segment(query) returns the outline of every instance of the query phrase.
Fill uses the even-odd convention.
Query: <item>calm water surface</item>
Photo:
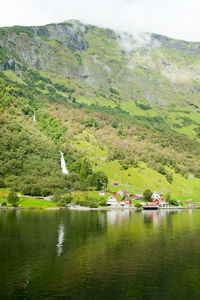
[[[200,299],[200,210],[173,211],[131,212],[127,210],[121,211],[30,211],[0,211],[0,299],[109,299],[158,300],[167,299],[171,300],[176,299],[185,300]]]

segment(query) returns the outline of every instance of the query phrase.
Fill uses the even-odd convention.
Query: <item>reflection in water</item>
[[[200,210],[163,210],[147,212],[123,209],[125,210],[97,211],[72,211],[68,210],[50,211],[28,211],[21,210],[19,214],[14,211],[0,211],[0,299],[39,299],[44,300],[65,299],[126,300],[132,299],[165,300],[200,300],[200,241],[199,237],[200,229]],[[66,236],[68,248],[66,247]]]
[[[172,214],[170,215],[180,213],[180,210],[172,211],[165,209],[161,209],[159,210],[143,210],[142,213],[144,217],[144,223],[154,223],[152,224],[156,227],[164,221],[167,215]]]
[[[107,212],[107,217],[108,223],[112,224],[123,223],[121,222],[126,223],[128,222],[130,217],[130,213],[129,209],[126,209],[122,210],[111,210]]]
[[[58,229],[58,242],[56,246],[57,246],[57,256],[60,256],[62,254],[63,250],[64,234],[64,226],[62,222],[61,222]]]

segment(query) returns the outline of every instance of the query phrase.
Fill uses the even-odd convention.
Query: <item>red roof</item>
[[[126,203],[131,204],[131,200],[128,198],[124,198],[120,201]]]
[[[146,206],[155,206],[155,202],[148,202],[147,201]]]

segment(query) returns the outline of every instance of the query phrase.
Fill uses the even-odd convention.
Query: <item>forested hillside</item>
[[[54,193],[56,189],[75,190],[99,189],[106,186],[108,176],[108,188],[113,190],[112,181],[117,181],[120,187],[128,188],[134,192],[140,193],[146,188],[162,191],[165,195],[169,190],[175,195],[200,195],[200,75],[199,71],[200,51],[200,44],[174,40],[154,34],[143,34],[139,39],[127,33],[116,33],[109,29],[104,29],[89,25],[84,25],[77,21],[60,23],[37,27],[22,27],[0,28],[0,166],[1,186],[7,186],[25,194],[40,195],[48,195]],[[62,174],[60,164],[60,149],[64,154],[69,175]]]

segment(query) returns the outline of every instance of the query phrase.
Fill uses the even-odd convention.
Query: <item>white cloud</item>
[[[0,21],[0,26],[25,25],[42,25],[54,22],[60,22],[69,19],[79,19],[88,23],[94,24],[105,27],[110,27],[118,30],[122,30],[131,32],[144,31],[159,33],[172,37],[187,40],[200,41],[200,23],[199,18],[200,4],[200,0],[111,0],[1,0]]]

